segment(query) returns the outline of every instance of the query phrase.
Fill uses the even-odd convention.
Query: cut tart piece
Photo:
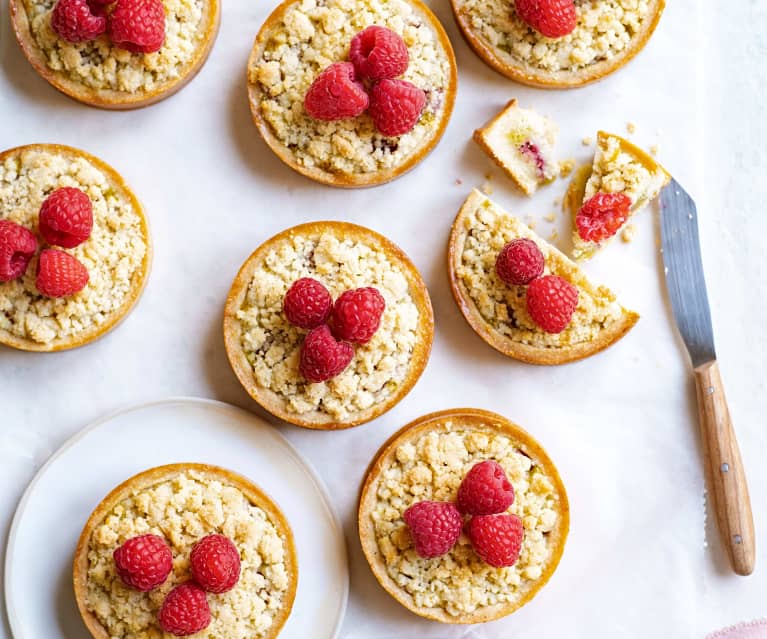
[[[619,69],[635,56],[645,45],[655,29],[665,6],[665,0],[600,0],[575,3],[576,21],[574,30],[563,37],[553,38],[546,37],[524,22],[517,13],[514,2],[506,0],[450,0],[454,14],[462,34],[472,49],[492,68],[511,79],[528,85],[546,88],[573,88],[596,81]]]
[[[368,0],[330,0],[321,3],[286,0],[273,11],[259,31],[248,62],[248,92],[251,111],[257,129],[271,150],[290,168],[320,183],[340,187],[364,187],[385,183],[405,173],[421,161],[438,144],[452,112],[457,88],[457,72],[454,54],[446,32],[432,11],[419,0],[372,2]],[[373,117],[375,108],[345,119],[326,121],[311,118],[304,105],[309,88],[328,66],[349,60],[350,43],[360,32],[374,25],[387,28],[403,39],[408,51],[408,65],[400,80],[385,79],[376,86],[403,80],[411,83],[425,95],[425,104],[413,128],[402,135],[386,135],[377,130]],[[371,108],[375,92],[374,88],[371,93]]]
[[[94,639],[132,639],[136,637],[172,637],[162,631],[158,622],[158,614],[169,592],[177,586],[191,580],[190,555],[196,544],[207,535],[223,535],[233,543],[240,557],[240,575],[235,586],[226,592],[207,595],[210,612],[210,624],[194,636],[203,639],[219,637],[251,637],[259,639],[274,639],[279,634],[291,611],[296,593],[298,578],[297,556],[292,531],[280,508],[247,478],[220,467],[195,463],[179,463],[149,469],[130,478],[110,492],[97,506],[84,526],[75,552],[73,574],[75,598],[82,618]],[[156,535],[167,544],[173,560],[171,574],[150,591],[143,592],[127,585],[118,571],[113,553],[128,540],[146,534]]]
[[[558,174],[558,165],[552,156],[558,133],[558,127],[554,122],[532,110],[519,107],[516,99],[512,99],[503,110],[484,126],[474,132],[474,139],[479,145],[514,181],[527,195],[532,195],[540,186],[552,182]]]
[[[571,213],[574,227],[573,236],[573,256],[578,260],[590,257],[619,233],[630,217],[646,206],[670,180],[670,176],[661,165],[647,153],[632,143],[616,135],[600,131],[597,138],[597,146],[592,166],[583,168],[576,173],[563,200],[565,209]],[[608,198],[608,203],[600,208],[598,194],[620,194],[614,198]]]
[[[305,224],[285,230],[261,245],[244,263],[230,290],[224,313],[224,335],[228,359],[241,384],[256,402],[279,418],[302,427],[318,429],[346,428],[370,421],[393,407],[411,390],[426,366],[433,342],[434,320],[430,298],[421,276],[404,252],[389,240],[367,228],[343,222],[324,221]],[[323,313],[305,329],[298,326],[286,294],[301,278],[312,278],[328,291],[335,303],[331,320]],[[365,307],[358,313],[348,313],[356,318],[367,314],[368,301],[349,299],[349,292],[373,287],[378,291],[372,303],[383,300],[384,306],[378,325],[361,327],[374,330],[371,338],[342,333],[337,312],[348,302]],[[319,352],[315,358],[307,358],[309,344],[318,349],[337,348],[330,371]],[[325,321],[334,321],[332,336]]]
[[[607,287],[594,285],[578,266],[557,249],[535,234],[530,228],[498,206],[478,190],[474,190],[462,206],[452,226],[448,249],[448,271],[454,298],[466,320],[479,336],[495,349],[510,357],[530,363],[550,365],[567,363],[590,356],[610,346],[626,334],[638,320],[637,314],[622,307]],[[496,271],[496,258],[507,243],[522,238],[533,240],[544,257],[544,276],[559,276],[577,290],[577,305],[566,327],[560,333],[549,333],[539,327],[528,312],[526,286],[510,285],[501,280]]]
[[[215,42],[220,20],[220,0],[162,0],[165,17],[165,37],[160,50],[150,53],[132,52],[114,43],[107,32],[83,42],[68,42],[52,28],[52,16],[57,0],[10,0],[10,13],[14,32],[23,52],[37,73],[58,90],[76,100],[99,108],[121,110],[148,106],[174,94],[192,80],[202,67]],[[114,10],[111,0],[92,2],[94,14],[107,15]]]
[[[358,514],[359,533],[363,552],[376,578],[386,591],[406,608],[423,617],[445,623],[466,624],[490,621],[510,614],[531,600],[554,573],[563,552],[569,528],[569,506],[565,488],[556,468],[542,447],[530,434],[500,415],[477,409],[452,409],[424,416],[407,425],[382,446],[370,465],[362,486]],[[510,567],[496,568],[483,561],[473,548],[465,532],[445,555],[429,558],[419,557],[402,515],[412,505],[423,500],[455,503],[462,480],[475,465],[487,461],[498,463],[514,486],[514,499],[508,513],[522,518],[524,533],[519,559]]]
[[[62,145],[36,144],[17,148],[0,153],[0,219],[20,225],[36,235],[43,251],[32,257],[22,277],[0,283],[0,344],[27,351],[59,351],[84,345],[104,335],[126,317],[138,300],[148,279],[151,260],[151,246],[148,225],[143,208],[133,192],[114,169],[86,152]],[[56,189],[66,189],[81,192],[92,207],[92,229],[78,246],[62,250],[45,248],[45,236],[60,246],[65,246],[40,227],[40,207]],[[87,285],[74,294],[58,297],[42,294],[40,278],[36,275],[41,254],[44,262],[50,254],[76,260],[90,273]]]

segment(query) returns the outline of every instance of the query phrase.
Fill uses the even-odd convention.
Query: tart
[[[265,142],[283,162],[296,171],[320,183],[341,187],[361,187],[381,184],[396,178],[415,166],[436,146],[444,131],[453,109],[457,83],[456,63],[452,48],[444,29],[428,7],[419,0],[330,0],[318,2],[311,0],[286,0],[271,14],[257,35],[248,63],[248,95],[254,122]],[[401,36],[409,50],[409,66],[403,77],[427,93],[426,104],[413,130],[398,137],[387,137],[377,131],[368,112],[351,119],[327,122],[311,119],[304,109],[304,97],[315,78],[329,64],[347,59],[350,41],[359,32],[371,25],[387,27]]]
[[[264,243],[247,259],[235,279],[227,299],[224,315],[224,336],[228,357],[237,378],[253,399],[278,418],[303,427],[319,429],[345,428],[369,421],[393,407],[411,390],[425,368],[433,342],[434,320],[430,298],[420,274],[404,253],[388,239],[366,228],[343,222],[314,222],[287,229]],[[283,299],[290,286],[302,276],[318,279],[335,299],[346,290],[361,287],[376,287],[386,302],[379,329],[368,343],[357,346],[352,361],[340,375],[321,383],[310,383],[301,375],[299,365],[301,347],[306,331],[290,324],[283,311]]]
[[[540,186],[551,183],[559,174],[559,166],[553,156],[553,149],[556,143],[558,128],[554,122],[532,110],[519,107],[516,99],[512,99],[497,115],[484,126],[474,131],[474,140],[519,187],[527,195],[533,195]]]
[[[510,614],[531,600],[550,578],[561,559],[569,529],[569,504],[563,483],[554,465],[542,447],[525,431],[500,415],[478,409],[454,409],[426,415],[406,426],[384,444],[372,462],[362,485],[358,516],[359,533],[363,551],[377,580],[399,603],[420,616],[442,622],[467,624],[490,621]],[[490,459],[500,464],[514,487],[515,497],[510,512],[521,518],[525,528],[520,558],[512,567],[495,568],[483,562],[475,552],[464,533],[446,555],[426,560],[416,554],[401,514],[413,503],[425,500],[454,501],[461,481],[474,464]]]
[[[617,70],[630,60],[643,48],[655,29],[665,6],[665,0],[588,0],[576,2],[576,25],[574,31],[564,37],[554,39],[545,37],[526,24],[517,14],[513,3],[506,0],[451,0],[453,11],[460,30],[469,45],[485,63],[500,73],[520,83],[545,88],[573,88],[596,81]]]
[[[78,347],[98,338],[116,326],[135,305],[148,279],[151,257],[150,237],[143,208],[134,194],[115,170],[100,160],[80,150],[60,145],[35,144],[0,152],[0,217],[21,225],[38,234],[37,221],[41,204],[52,191],[60,187],[77,187],[88,195],[93,207],[93,230],[89,239],[69,252],[89,270],[90,281],[82,291],[70,297],[52,298],[43,296],[36,288],[37,256],[32,259],[23,277],[9,282],[0,282],[0,343],[23,350],[34,351],[56,351]]]
[[[594,285],[576,264],[554,247],[535,234],[529,227],[502,209],[480,192],[474,189],[463,205],[452,226],[448,249],[448,271],[454,298],[466,320],[479,336],[491,346],[507,356],[530,363],[548,365],[567,363],[590,356],[615,343],[631,329],[638,319],[638,315],[617,303],[615,295],[606,287]],[[496,256],[507,243],[520,237],[535,241],[545,260],[544,273],[561,277],[578,290],[577,306],[567,327],[560,333],[548,333],[538,327],[527,312],[525,287],[509,285],[500,280],[495,269]]]
[[[180,463],[149,469],[125,481],[102,500],[90,516],[82,532],[75,553],[73,570],[74,590],[80,614],[94,639],[119,639],[168,636],[159,629],[157,614],[165,597],[174,586],[189,580],[190,568],[189,555],[194,544],[208,534],[216,533],[228,536],[239,552],[241,564],[240,580],[231,591],[208,597],[211,615],[210,626],[194,636],[203,639],[217,637],[252,637],[256,639],[272,639],[278,635],[289,615],[295,598],[298,576],[296,553],[291,529],[279,508],[256,486],[244,477],[218,467],[191,463]],[[112,552],[130,538],[150,533],[164,538],[173,554],[173,569],[163,584],[148,593],[132,589],[122,582],[115,568]]]
[[[163,0],[166,16],[166,36],[161,50],[150,54],[133,53],[113,45],[105,34],[89,42],[73,43],[62,40],[51,27],[51,12],[57,0],[10,0],[10,11],[14,32],[25,55],[36,71],[56,89],[80,102],[105,109],[130,109],[151,105],[179,91],[198,73],[210,53],[217,34],[220,20],[220,0]]]
[[[632,143],[616,135],[599,131],[597,139],[597,146],[592,166],[583,168],[577,172],[570,184],[563,202],[565,209],[571,213],[574,224],[573,239],[573,256],[578,260],[590,257],[598,250],[618,234],[632,216],[657,197],[660,191],[670,181],[670,176],[663,167],[647,153]],[[610,238],[599,242],[589,241],[581,237],[575,221],[582,204],[598,193],[623,193],[631,200],[629,216]]]

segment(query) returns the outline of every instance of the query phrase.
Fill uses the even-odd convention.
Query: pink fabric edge
[[[742,622],[738,624],[724,628],[707,635],[706,639],[767,639],[767,618],[763,618],[747,622]]]

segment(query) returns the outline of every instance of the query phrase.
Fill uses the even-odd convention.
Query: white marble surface
[[[672,0],[650,45],[634,63],[597,86],[570,92],[544,92],[515,86],[483,66],[461,41],[444,0],[431,2],[453,40],[459,62],[460,90],[453,120],[436,152],[412,173],[388,186],[348,193],[316,185],[286,170],[261,144],[249,119],[243,82],[245,60],[255,32],[274,4],[227,0],[219,40],[200,76],[179,95],[144,111],[110,114],[81,106],[57,94],[30,70],[12,38],[5,6],[0,27],[0,149],[37,140],[74,144],[100,156],[120,170],[146,204],[154,234],[156,262],[145,296],[131,317],[117,331],[83,350],[53,355],[36,355],[0,350],[0,542],[4,539],[16,501],[39,465],[66,439],[89,422],[120,407],[172,395],[213,397],[255,410],[226,364],[220,330],[222,301],[238,265],[258,243],[282,228],[310,219],[335,218],[366,224],[396,240],[422,269],[434,301],[438,327],[432,359],[422,380],[406,399],[375,423],[341,433],[315,433],[281,425],[285,435],[307,455],[327,482],[345,526],[352,565],[352,597],[342,639],[384,639],[401,636],[493,638],[534,631],[541,636],[652,636],[699,637],[718,626],[767,614],[767,543],[758,544],[757,572],[747,579],[730,575],[711,525],[704,536],[703,488],[693,393],[685,354],[670,323],[656,245],[657,211],[642,214],[634,243],[614,246],[587,266],[590,273],[610,283],[643,317],[634,331],[612,350],[582,363],[548,370],[515,363],[487,348],[466,326],[451,299],[444,269],[444,248],[449,224],[467,191],[493,173],[494,198],[518,212],[535,216],[544,235],[553,227],[542,220],[565,185],[561,181],[530,201],[518,196],[469,139],[471,131],[511,96],[552,115],[561,123],[561,153],[585,159],[589,152],[579,141],[600,127],[623,133],[627,121],[637,122],[637,142],[660,144],[662,161],[699,201],[703,249],[719,357],[751,484],[757,532],[767,529],[767,471],[759,452],[767,448],[764,414],[767,304],[763,237],[767,231],[764,181],[766,126],[762,113],[767,10],[762,3],[706,3]],[[367,461],[391,432],[426,411],[468,404],[504,413],[537,435],[561,469],[574,511],[571,536],[560,569],[535,601],[507,620],[469,629],[445,628],[409,615],[374,583],[358,548],[354,518],[356,492]],[[564,239],[567,224],[559,215],[556,225]],[[0,639],[10,634],[0,621]]]

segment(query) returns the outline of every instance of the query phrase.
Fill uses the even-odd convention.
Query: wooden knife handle
[[[732,424],[717,362],[713,360],[694,369],[700,421],[707,470],[717,523],[733,569],[738,575],[748,575],[753,572],[755,560],[755,533],[748,489],[741,457]]]

